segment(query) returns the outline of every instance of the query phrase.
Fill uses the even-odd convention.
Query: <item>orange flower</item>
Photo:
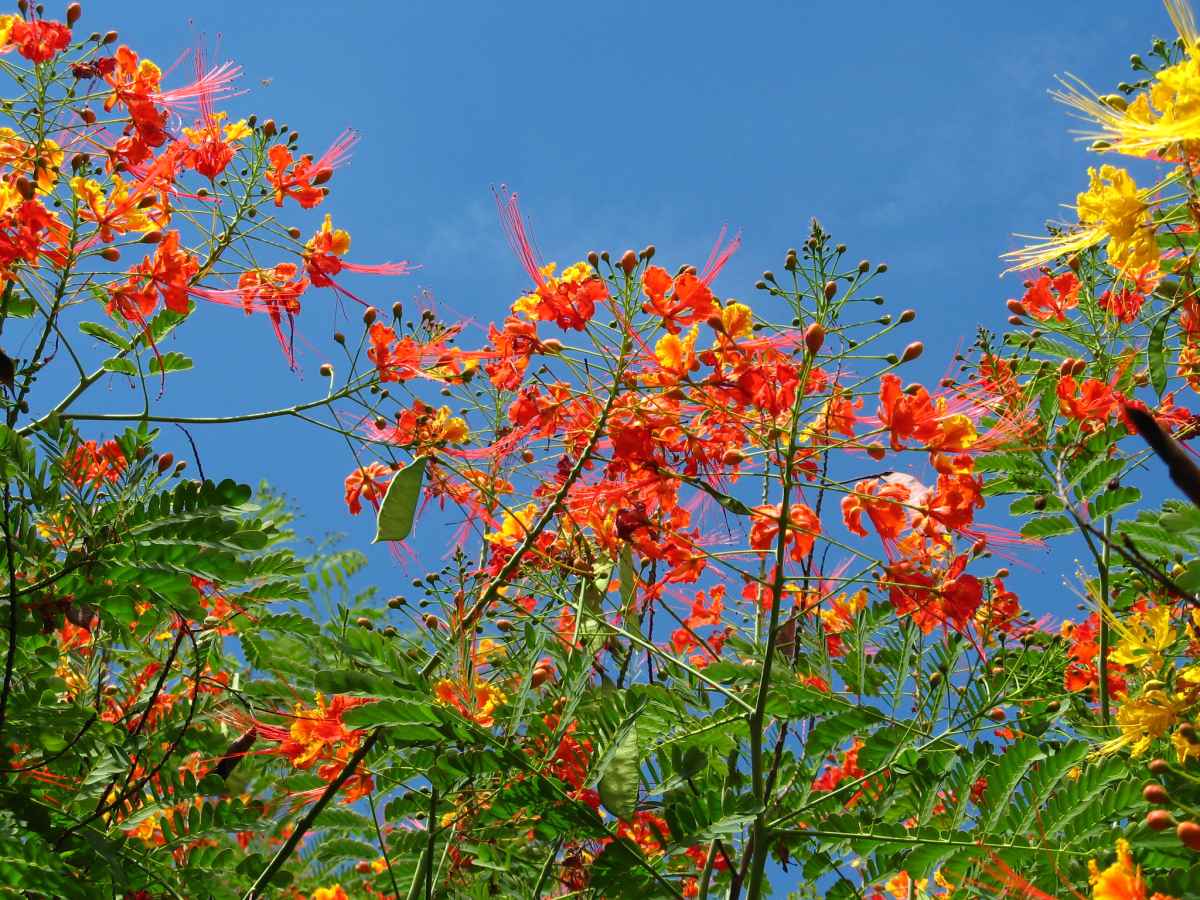
[[[1109,384],[1094,378],[1085,380],[1082,384],[1078,384],[1070,375],[1060,377],[1057,387],[1057,394],[1063,414],[1081,422],[1086,430],[1095,430],[1103,425],[1117,410],[1117,401],[1112,388]]]
[[[71,455],[63,464],[64,475],[78,488],[82,488],[86,483],[99,488],[105,481],[116,482],[124,471],[127,462],[123,452],[114,439],[99,445],[94,441],[89,440],[76,447]]]
[[[618,822],[617,835],[628,840],[637,845],[645,856],[650,857],[661,856],[664,852],[663,842],[670,840],[670,832],[666,821],[660,816],[644,811],[635,813],[632,820]]]
[[[59,22],[36,19],[30,20],[18,19],[12,26],[9,36],[9,41],[16,46],[20,54],[31,61],[37,63],[46,62],[68,46],[71,38],[71,32],[65,24]]]
[[[351,515],[358,515],[362,509],[361,499],[366,498],[377,510],[393,476],[391,468],[379,462],[372,462],[363,467],[357,468],[345,477],[345,501]]]
[[[1135,867],[1129,843],[1124,839],[1118,839],[1116,847],[1117,858],[1114,863],[1102,871],[1094,860],[1089,861],[1089,882],[1092,886],[1093,900],[1152,900],[1175,900],[1166,895],[1158,892],[1148,896],[1148,888],[1142,876],[1140,865]]]
[[[796,562],[801,562],[812,550],[816,537],[821,534],[820,521],[811,508],[803,504],[791,504],[788,514],[788,540],[791,558]],[[771,548],[778,534],[782,512],[780,504],[753,507],[750,545],[754,550],[765,551]]]
[[[359,139],[353,131],[348,130],[343,132],[320,158],[314,161],[312,155],[305,155],[296,160],[286,144],[275,144],[268,152],[268,167],[264,176],[274,190],[274,202],[276,207],[282,207],[284,199],[289,197],[297,201],[302,208],[309,209],[321,203],[327,191],[319,185],[330,178],[335,168],[349,160],[349,151]]]
[[[494,715],[498,708],[507,702],[507,696],[497,687],[484,681],[477,681],[471,686],[460,685],[449,679],[443,679],[434,684],[434,699],[436,703],[454,708],[465,717],[484,727],[491,728],[494,724]]]
[[[1077,307],[1080,283],[1072,271],[1053,278],[1046,274],[1036,280],[1025,282],[1026,291],[1020,302],[1030,316],[1039,321],[1045,321],[1053,317],[1058,321],[1065,321],[1065,311]]]
[[[191,280],[199,272],[199,264],[195,257],[180,246],[180,232],[174,230],[165,234],[152,257],[147,257],[131,270],[128,281],[110,291],[108,306],[110,314],[119,313],[130,321],[143,322],[153,310],[159,294],[168,309],[182,315],[189,313],[189,297]]]

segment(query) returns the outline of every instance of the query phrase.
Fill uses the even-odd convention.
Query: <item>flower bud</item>
[[[187,465],[187,460],[181,460],[177,462],[173,471],[173,474],[177,476],[180,475]]]
[[[1151,782],[1144,787],[1142,794],[1143,798],[1149,803],[1156,805],[1166,805],[1170,803],[1170,798],[1165,788],[1160,784],[1156,782]]]
[[[157,469],[160,474],[164,473],[174,464],[174,458],[172,453],[168,452],[159,456],[157,464]]]
[[[35,195],[36,189],[33,183],[26,177],[22,175],[17,177],[14,184],[15,188],[22,198],[27,201],[32,200]]]
[[[549,355],[556,355],[562,353],[564,346],[561,341],[555,338],[550,338],[542,342],[542,346],[545,353]]]
[[[1194,726],[1190,723],[1184,723],[1178,727],[1177,732],[1178,734],[1191,743],[1197,743],[1197,733]]]
[[[299,239],[302,233],[300,228],[292,226],[287,229],[287,234],[293,239]]]
[[[874,442],[866,448],[868,456],[875,461],[882,461],[886,456],[886,449],[880,442]]]
[[[835,280],[829,280],[824,286],[824,295],[826,300],[832,300],[836,294],[839,286]]]
[[[80,3],[76,2],[72,2],[67,7],[65,17],[66,23],[69,28],[73,26],[78,21],[82,14],[82,8]]]
[[[735,448],[731,448],[724,453],[722,457],[722,462],[726,465],[737,465],[744,461],[746,457],[743,452]]]
[[[264,135],[267,139],[274,137],[278,132],[276,124],[273,119],[268,119],[263,122],[261,127]]]
[[[531,682],[533,687],[537,688],[546,683],[554,680],[555,673],[551,664],[540,664],[533,670]]]
[[[436,615],[430,614],[425,614],[422,618],[425,627],[432,631],[436,631],[440,626],[440,622]]]
[[[94,124],[96,117],[94,112],[91,109],[85,108],[78,111],[81,119],[85,124],[90,125]]]
[[[162,239],[163,235],[161,231],[155,230],[145,233],[140,239],[139,243],[152,244],[158,244]]]
[[[1072,371],[1072,375],[1077,376],[1082,374],[1086,371],[1087,365],[1086,360],[1081,359],[1077,359],[1074,363]]]
[[[398,609],[406,605],[407,601],[405,597],[397,595],[389,599],[387,602],[388,607],[392,609]]]
[[[857,269],[859,273],[864,274],[869,271],[870,267],[870,262],[865,259],[860,261],[858,265]]]
[[[1047,504],[1047,497],[1044,495],[1038,495],[1033,498],[1032,505],[1035,510],[1039,511],[1044,510]]]
[[[1153,774],[1159,776],[1167,774],[1170,770],[1169,762],[1162,758],[1157,758],[1150,761],[1147,766],[1148,770]]]
[[[344,334],[340,332],[334,332],[333,336],[333,340],[337,343],[343,345],[347,342]]]
[[[105,247],[99,254],[103,259],[109,262],[117,262],[120,258],[120,251],[114,247]]]
[[[368,630],[373,630],[373,622],[367,617],[361,616],[355,619],[355,624],[359,627]]]
[[[334,373],[334,370],[331,364],[327,363],[322,363],[319,368],[319,374],[325,377],[332,377]]]
[[[999,707],[993,707],[987,714],[990,719],[997,722],[1004,721],[1006,717],[1006,715],[1003,709]]]
[[[916,311],[910,308],[902,311],[898,319],[899,323],[904,324],[913,321],[916,317]]]
[[[75,153],[71,158],[70,164],[73,171],[77,171],[89,164],[91,158],[85,153]]]
[[[1162,831],[1171,827],[1176,824],[1171,814],[1167,810],[1157,809],[1151,811],[1146,815],[1145,822],[1146,826],[1151,829],[1157,831]]]
[[[119,36],[117,31],[113,30],[104,34],[102,41],[103,44],[111,44],[116,42]]]
[[[535,456],[531,450],[526,449],[522,451],[521,456],[523,462],[527,464],[533,463]]]
[[[648,261],[653,258],[656,252],[656,247],[652,244],[648,244],[640,253],[641,258]]]
[[[706,324],[713,330],[718,333],[724,333],[725,331],[723,318],[719,314],[715,313],[706,318]]]
[[[1200,824],[1190,821],[1179,822],[1176,830],[1178,838],[1184,845],[1190,849],[1200,851]]]
[[[804,342],[809,354],[815,356],[822,347],[825,336],[825,330],[821,324],[813,322],[804,332]]]
[[[403,304],[399,301],[395,301],[392,306],[392,312],[393,320],[397,321],[403,318]]]
[[[1129,60],[1132,69],[1137,70],[1145,68],[1144,62],[1139,54],[1134,53],[1130,55]]]
[[[637,267],[638,263],[637,254],[632,250],[627,250],[620,259],[619,266],[628,278]]]
[[[311,183],[316,186],[325,184],[333,177],[333,170],[330,168],[326,168],[319,171],[313,178]]]
[[[378,311],[375,307],[370,306],[365,309],[362,317],[364,325],[369,326],[373,324],[377,317]]]
[[[1006,304],[1009,311],[1015,315],[1022,316],[1027,314],[1026,308],[1024,306],[1019,300],[1013,299],[1009,299]]]
[[[885,273],[888,269],[888,265],[885,263],[880,263],[876,268],[876,273],[880,274]]]
[[[909,362],[918,358],[922,355],[924,347],[922,341],[914,341],[905,347],[901,358],[901,362]]]

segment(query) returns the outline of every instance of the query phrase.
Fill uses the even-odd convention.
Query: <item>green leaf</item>
[[[1157,321],[1153,327],[1149,336],[1147,351],[1148,366],[1152,386],[1161,399],[1167,384],[1167,375],[1164,348],[1164,342],[1168,316],[1164,314]]]
[[[621,736],[603,768],[598,787],[599,796],[605,807],[614,815],[622,819],[629,819],[636,810],[640,780],[640,769],[636,728],[633,722]]]
[[[104,361],[101,365],[102,369],[112,372],[134,376],[138,375],[138,370],[132,361],[119,357],[114,357]]]
[[[131,347],[129,341],[110,329],[97,323],[89,322],[83,322],[78,325],[80,331],[85,334],[96,338],[120,350],[127,350]]]
[[[1099,495],[1091,504],[1091,512],[1094,517],[1099,518],[1109,515],[1134,503],[1141,499],[1141,492],[1136,488],[1128,486],[1122,486]]]
[[[377,518],[377,533],[373,542],[388,541],[401,541],[408,537],[411,531],[421,490],[426,463],[426,457],[419,457],[394,476],[383,499]]]
[[[149,369],[152,373],[160,374],[191,369],[193,365],[192,359],[179,352],[171,351],[151,361]]]
[[[1039,538],[1068,534],[1075,530],[1075,526],[1071,519],[1065,516],[1054,515],[1056,516],[1044,516],[1033,519],[1023,525],[1021,529],[1021,534],[1026,537]]]

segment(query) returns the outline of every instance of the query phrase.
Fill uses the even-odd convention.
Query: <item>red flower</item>
[[[1098,299],[1099,306],[1114,316],[1122,323],[1129,324],[1135,321],[1145,300],[1145,295],[1124,286],[1117,291],[1107,290]]]
[[[37,63],[46,62],[67,47],[71,38],[71,31],[66,25],[59,22],[36,19],[29,21],[19,19],[13,24],[8,41],[16,46],[20,54],[31,61]]]
[[[1046,274],[1035,281],[1026,282],[1027,290],[1021,301],[1029,315],[1042,322],[1053,317],[1059,321],[1065,321],[1065,311],[1078,306],[1079,281],[1071,271],[1053,278]]]
[[[821,534],[820,521],[811,508],[803,504],[791,504],[788,514],[787,540],[790,545],[790,555],[794,562],[801,562],[812,550],[816,537]],[[782,512],[780,504],[758,506],[753,509],[751,532],[749,538],[751,548],[764,552],[772,547],[778,534]]]
[[[1064,414],[1081,422],[1086,430],[1094,430],[1107,422],[1117,409],[1117,401],[1112,388],[1109,384],[1094,378],[1085,380],[1082,385],[1078,384],[1072,376],[1063,375],[1056,386],[1061,409]]]
[[[310,154],[295,159],[286,144],[277,144],[268,151],[269,166],[264,176],[273,189],[275,206],[281,207],[285,198],[293,198],[306,210],[315,207],[324,199],[325,189],[315,182],[324,183],[332,174],[334,169],[348,161],[350,150],[358,140],[357,135],[348,129],[342,133],[319,159],[314,160]]]
[[[361,499],[366,498],[377,510],[394,474],[388,466],[378,462],[372,462],[363,467],[355,468],[345,479],[345,501],[351,515],[358,515],[362,511]]]
[[[617,835],[628,840],[637,845],[645,856],[650,857],[661,856],[664,852],[664,842],[670,841],[670,832],[666,821],[658,815],[645,811],[635,813],[631,821],[620,821],[617,828]]]
[[[927,634],[940,625],[964,634],[982,601],[983,587],[979,579],[963,572],[968,561],[966,555],[959,555],[944,572],[932,571],[910,559],[904,559],[890,564],[884,569],[891,602],[898,615],[910,615],[922,632]]]
[[[109,440],[98,446],[95,441],[89,440],[76,447],[73,452],[63,463],[63,470],[69,480],[78,488],[90,483],[94,487],[100,487],[105,481],[115,482],[119,479],[127,464],[124,454],[115,440]]]

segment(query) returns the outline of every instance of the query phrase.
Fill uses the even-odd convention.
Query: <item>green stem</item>
[[[1112,520],[1111,514],[1105,518],[1103,547],[1100,563],[1100,590],[1101,608],[1098,612],[1100,622],[1098,654],[1099,658],[1098,669],[1101,718],[1104,725],[1110,724],[1110,702],[1108,678],[1109,668],[1108,660],[1111,638],[1108,617],[1111,608],[1109,595],[1110,590],[1109,568],[1110,564]]]

